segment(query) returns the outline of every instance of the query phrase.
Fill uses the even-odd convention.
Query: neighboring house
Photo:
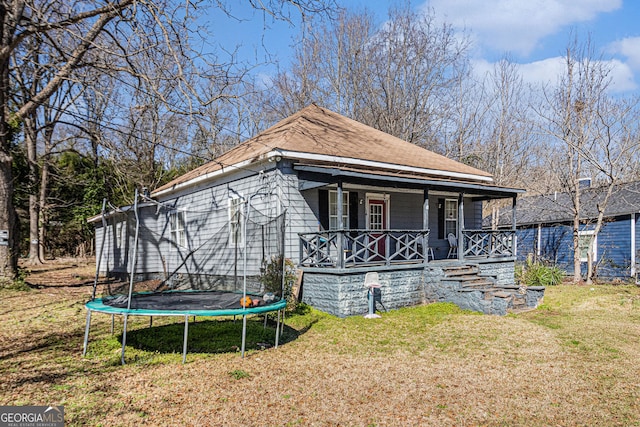
[[[225,249],[197,262],[199,271],[207,266],[237,271],[238,249],[243,243],[233,231],[241,227],[236,215],[248,201],[257,195],[253,208],[267,216],[285,212],[284,253],[303,271],[302,300],[319,309],[340,316],[363,314],[367,309],[367,292],[363,285],[366,272],[379,272],[383,304],[388,309],[431,301],[453,301],[464,307],[489,313],[505,313],[507,308],[525,304],[522,289],[515,297],[513,235],[516,230],[482,231],[482,207],[484,201],[505,198],[514,201],[523,190],[501,187],[494,184],[490,174],[432,152],[315,105],[311,105],[200,167],[153,191],[147,202],[139,206],[141,227],[137,274],[151,274],[179,268],[187,275],[194,260],[184,261],[206,236],[226,225]],[[116,239],[117,224],[104,231],[99,217],[95,217],[97,242],[106,237],[108,242],[101,267],[103,271],[126,272],[131,251],[120,250],[133,241]],[[530,292],[526,304],[535,306],[543,294],[540,289]],[[260,275],[260,262],[249,263],[248,275]],[[460,244],[452,251],[447,237],[450,233]],[[131,236],[133,228],[130,218],[126,227]]]
[[[516,218],[517,224],[517,252],[519,260],[525,260],[527,256],[556,264],[570,275],[574,273],[572,193],[555,193],[546,195],[519,198]],[[626,278],[635,276],[636,272],[638,234],[640,230],[638,226],[640,207],[640,181],[616,185],[605,209],[603,226],[595,239],[592,256],[596,269],[596,276],[607,278]],[[589,238],[593,235],[598,214],[597,207],[602,202],[606,188],[588,187],[581,189],[580,205],[581,209],[580,218],[581,224],[579,234],[582,265],[582,273],[585,274]],[[499,226],[510,228],[512,223],[510,213],[500,217]]]

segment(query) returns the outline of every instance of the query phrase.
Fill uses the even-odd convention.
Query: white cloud
[[[621,55],[627,58],[627,62],[635,69],[640,69],[640,37],[631,37],[618,40],[612,43],[608,46],[608,50],[615,54]]]
[[[610,88],[612,92],[621,93],[638,89],[633,70],[629,65],[618,60],[610,60],[609,62],[611,66],[611,74],[612,82]]]
[[[499,51],[508,51],[526,55],[534,49],[542,38],[554,34],[565,27],[594,19],[599,14],[616,10],[622,6],[622,0],[486,0],[428,0],[424,7],[434,8],[436,14],[459,29],[465,28],[471,31],[475,40],[481,48]]]
[[[522,78],[524,83],[533,85],[544,84],[554,85],[565,70],[565,58],[561,57],[555,57],[529,63],[518,64],[517,68]],[[610,70],[611,83],[609,87],[609,93],[620,93],[635,90],[639,87],[635,81],[632,69],[626,64],[618,60],[609,60],[604,63]],[[481,78],[492,72],[495,64],[484,60],[475,60],[473,64],[474,73]]]

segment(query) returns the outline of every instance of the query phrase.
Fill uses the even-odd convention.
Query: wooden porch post
[[[464,226],[464,205],[463,200],[464,194],[459,192],[458,199],[458,228],[457,232],[458,246],[457,248],[458,252],[458,259],[463,261],[464,255],[464,238],[463,234]]]
[[[513,197],[512,198],[512,230],[513,234],[512,241],[512,256],[517,256],[517,246],[516,223],[516,215],[517,197],[515,196]]]
[[[429,189],[425,188],[423,192],[423,223],[422,227],[424,232],[429,229]],[[429,246],[429,240],[428,235],[424,235],[423,240],[422,249],[423,247],[423,256],[424,262],[428,262]]]
[[[337,236],[337,264],[338,268],[344,268],[344,258],[343,235],[344,226],[343,221],[343,188],[342,181],[340,178],[337,183],[337,229],[338,227]]]

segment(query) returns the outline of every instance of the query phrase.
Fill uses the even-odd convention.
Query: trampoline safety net
[[[287,269],[284,254],[285,213],[276,214],[280,210],[272,194],[251,200],[234,199],[226,206],[215,209],[176,209],[148,199],[144,203],[127,208],[112,208],[109,213],[103,213],[101,222],[96,229],[96,250],[99,255],[98,266],[100,274],[109,278],[96,283],[93,297],[102,297],[104,303],[117,307],[137,308],[136,295],[145,294],[145,301],[160,309],[164,301],[170,301],[179,308],[162,307],[166,309],[184,309],[184,304],[193,309],[219,309],[239,307],[244,293],[254,297],[253,304],[265,304],[282,299],[285,287],[282,273]],[[178,290],[182,294],[180,298],[163,298],[162,294],[175,294]],[[158,294],[153,299],[150,294]]]

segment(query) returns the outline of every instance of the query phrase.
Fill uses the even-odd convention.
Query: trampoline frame
[[[153,316],[179,317],[184,316],[183,364],[187,362],[186,361],[188,334],[189,316],[211,317],[228,316],[242,316],[243,320],[242,349],[244,355],[246,328],[246,319],[248,315],[257,314],[264,314],[277,311],[276,333],[275,340],[275,348],[277,348],[279,343],[279,336],[282,334],[284,326],[284,313],[282,313],[282,328],[281,325],[281,312],[286,308],[287,302],[284,298],[272,304],[262,306],[233,309],[203,310],[196,309],[182,310],[160,310],[120,308],[105,304],[102,298],[98,298],[84,304],[87,311],[83,350],[83,358],[87,351],[92,312],[103,313],[112,315],[112,333],[113,331],[113,322],[115,315],[123,315],[123,328],[121,358],[121,363],[125,365],[125,354],[128,316],[149,316],[151,324]]]

